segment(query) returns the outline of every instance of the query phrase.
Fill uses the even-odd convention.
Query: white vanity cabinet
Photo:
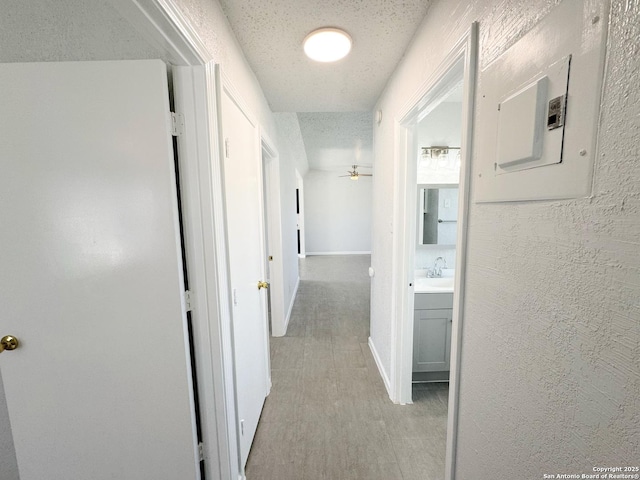
[[[413,353],[413,372],[448,372],[450,367],[450,354],[453,300],[453,293],[416,293],[414,304],[414,330]],[[426,379],[431,379],[435,381],[448,379],[448,373],[446,376],[438,375]]]

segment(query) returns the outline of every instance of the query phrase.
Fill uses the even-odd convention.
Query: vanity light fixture
[[[438,146],[430,146],[428,147],[421,147],[422,153],[422,158],[438,158],[442,155],[448,155],[450,150],[460,150],[460,147]]]
[[[313,60],[320,62],[333,62],[342,59],[350,52],[352,44],[352,39],[346,32],[340,29],[331,27],[324,27],[316,30],[307,35],[303,43],[304,50],[306,55]]]

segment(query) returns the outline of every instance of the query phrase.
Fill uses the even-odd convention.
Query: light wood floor
[[[300,260],[301,282],[286,337],[271,339],[272,390],[266,402],[246,468],[247,480],[432,480],[443,478],[448,394],[448,384],[425,384],[414,386],[414,404],[405,406],[393,405],[389,399],[368,346],[370,284],[367,270],[370,263],[370,256],[317,256]]]

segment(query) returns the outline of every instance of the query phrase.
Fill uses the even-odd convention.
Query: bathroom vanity
[[[416,281],[414,305],[413,365],[413,381],[449,381],[452,316],[453,308],[453,278],[418,278]]]

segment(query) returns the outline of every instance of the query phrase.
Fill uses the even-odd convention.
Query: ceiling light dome
[[[335,28],[320,28],[310,33],[305,39],[303,44],[305,53],[308,57],[316,61],[323,62],[333,62],[342,59],[350,52],[352,44],[352,40],[350,36],[342,30]]]

